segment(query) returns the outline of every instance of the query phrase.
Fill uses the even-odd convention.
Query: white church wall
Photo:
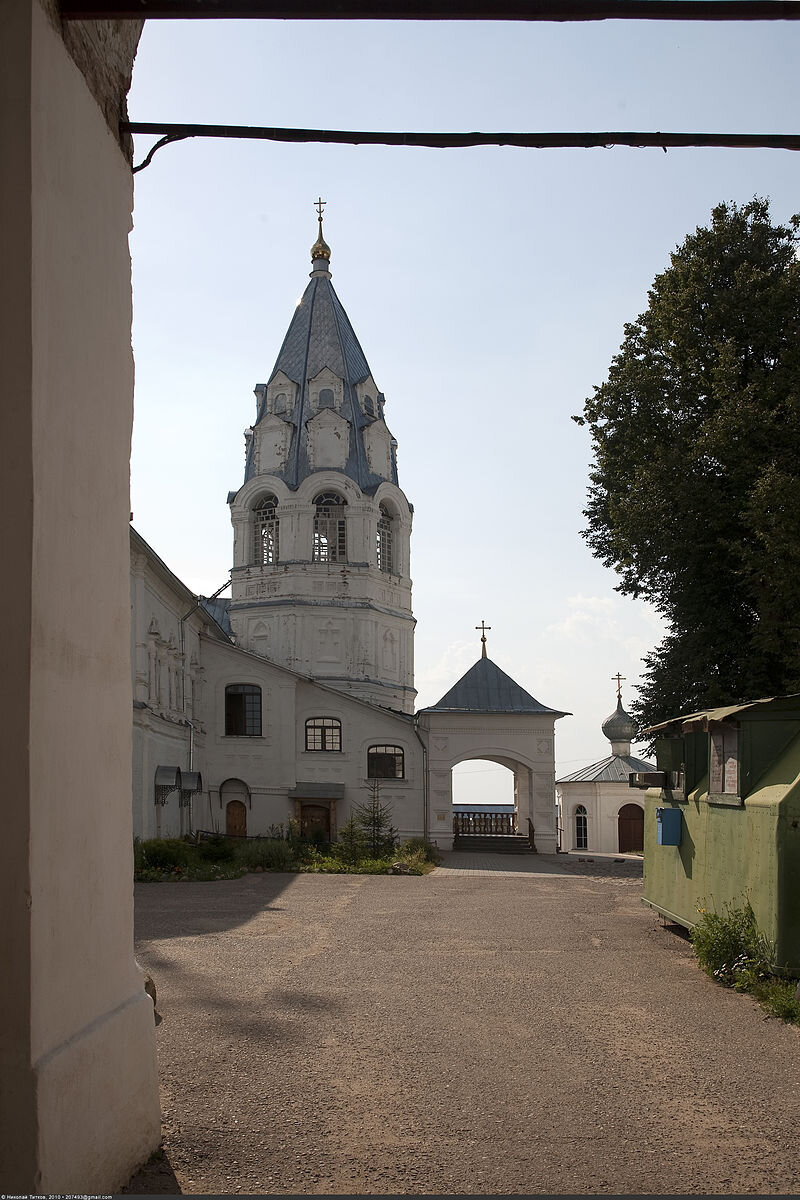
[[[380,744],[400,746],[404,751],[405,778],[380,781],[381,800],[392,807],[394,824],[406,836],[422,834],[422,754],[410,720],[367,705],[331,689],[322,687],[240,649],[203,639],[202,652],[207,678],[205,717],[207,728],[203,770],[214,827],[225,831],[225,782],[240,779],[247,786],[247,835],[268,835],[273,826],[284,825],[297,816],[297,799],[290,794],[299,784],[334,785],[334,832],[348,816],[353,803],[362,803],[371,792],[367,774],[367,747]],[[225,687],[238,682],[261,688],[261,734],[257,736],[233,736],[225,734]],[[306,751],[306,721],[317,717],[332,718],[341,722],[341,751]],[[207,827],[196,814],[197,827]]]
[[[381,484],[374,497],[365,496],[353,481],[337,470],[321,470],[304,479],[297,491],[291,494],[281,480],[267,475],[256,476],[243,485],[230,506],[234,533],[234,561],[231,624],[239,644],[297,672],[310,675],[372,703],[411,713],[414,707],[410,556],[411,510],[401,490],[392,483]],[[313,563],[314,500],[321,492],[334,492],[345,498],[347,562]],[[278,564],[255,564],[254,509],[261,497],[270,492],[278,499],[279,557]],[[381,502],[392,512],[393,572],[378,570],[377,530]],[[340,421],[334,411],[326,409],[313,421]]]
[[[115,1193],[160,1141],[153,1010],[133,958],[128,490],[133,383],[129,234],[133,178],[117,139],[58,32],[61,23],[30,0],[6,0],[0,7],[0,239],[0,318],[5,336],[0,368],[4,566],[13,584],[4,590],[4,655],[3,676],[4,778],[10,800],[6,816],[4,869],[0,881],[6,985],[0,998],[0,1054],[4,1068],[0,1096],[0,1174],[5,1192],[23,1193]],[[110,78],[130,67],[137,36],[127,43],[106,26],[95,67]],[[82,32],[90,46],[95,26],[88,22]],[[109,104],[118,115],[123,95],[115,94]]]
[[[181,808],[177,791],[169,794],[164,805],[155,805],[155,774],[158,766],[178,767],[182,770],[203,771],[205,727],[200,714],[200,697],[205,685],[201,656],[201,631],[211,624],[205,610],[196,606],[196,599],[135,531],[131,528],[131,666],[134,695],[133,778],[133,808],[134,836],[142,838],[183,836],[194,828],[192,810],[203,805],[202,797],[193,797],[192,806]]]
[[[619,831],[618,826],[619,812],[622,807],[632,803],[645,810],[638,797],[626,783],[604,783],[577,781],[559,783],[556,790],[562,836],[561,848],[568,851],[578,849],[576,834],[576,810],[580,804],[586,809],[587,821],[587,852],[619,853]]]
[[[440,848],[452,848],[452,767],[468,758],[496,760],[516,771],[519,832],[527,834],[527,819],[529,815],[534,826],[537,849],[543,853],[555,853],[557,842],[554,783],[555,775],[554,733],[555,717],[547,715],[426,712],[421,715],[420,726],[424,730],[428,746],[430,781],[430,835]]]

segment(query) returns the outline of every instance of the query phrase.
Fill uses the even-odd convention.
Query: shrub
[[[250,869],[261,867],[266,870],[288,871],[295,866],[295,858],[291,848],[284,840],[270,839],[245,840],[236,847],[236,857],[238,862]]]
[[[138,871],[161,871],[185,867],[190,861],[192,856],[191,847],[184,841],[177,839],[151,839],[140,842],[134,846],[135,866]]]
[[[410,857],[420,858],[424,861],[435,864],[441,861],[441,857],[435,844],[422,837],[415,837],[406,840],[399,848],[398,855],[403,861],[408,861]]]
[[[349,819],[340,829],[337,842],[331,847],[331,856],[340,862],[349,865],[356,865],[366,853],[367,848],[366,837],[357,818],[353,814]]]
[[[198,850],[200,858],[207,862],[232,862],[236,855],[236,849],[233,842],[219,835],[217,835],[200,843]]]
[[[775,947],[759,929],[751,904],[747,900],[741,908],[727,903],[720,913],[700,908],[700,918],[691,934],[697,958],[703,969],[723,985],[749,992],[758,981],[769,976],[774,971]]]

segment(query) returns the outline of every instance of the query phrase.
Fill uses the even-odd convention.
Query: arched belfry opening
[[[471,833],[490,838],[519,838],[518,843],[507,843],[509,849],[534,849],[543,853],[555,853],[557,845],[554,785],[554,743],[555,721],[569,713],[544,706],[486,656],[486,626],[482,624],[482,656],[437,704],[421,710],[418,723],[428,748],[428,834],[441,849],[458,848]],[[471,804],[468,814],[464,803],[454,802],[453,771],[459,764],[476,760],[506,768],[513,776],[513,806],[510,813],[494,814],[489,801],[483,809]],[[499,840],[481,845],[478,849],[502,849]],[[456,770],[456,795],[462,795],[461,773]]]

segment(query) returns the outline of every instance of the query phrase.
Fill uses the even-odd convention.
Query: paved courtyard
[[[131,1182],[132,1192],[313,1194],[796,1193],[800,1191],[799,1123],[800,1031],[770,1019],[748,998],[717,988],[697,970],[690,947],[640,903],[641,864],[602,859],[452,855],[428,878],[253,874],[230,883],[137,885],[137,955],[157,980],[165,1157]]]

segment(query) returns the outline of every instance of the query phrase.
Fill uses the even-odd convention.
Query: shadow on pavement
[[[283,911],[283,906],[273,903],[298,877],[297,873],[265,873],[246,875],[239,879],[211,882],[135,883],[135,938],[150,941],[225,932],[240,926],[259,914]]]
[[[160,1149],[133,1175],[126,1186],[122,1188],[121,1195],[183,1194],[180,1184],[173,1170],[165,1151]]]

